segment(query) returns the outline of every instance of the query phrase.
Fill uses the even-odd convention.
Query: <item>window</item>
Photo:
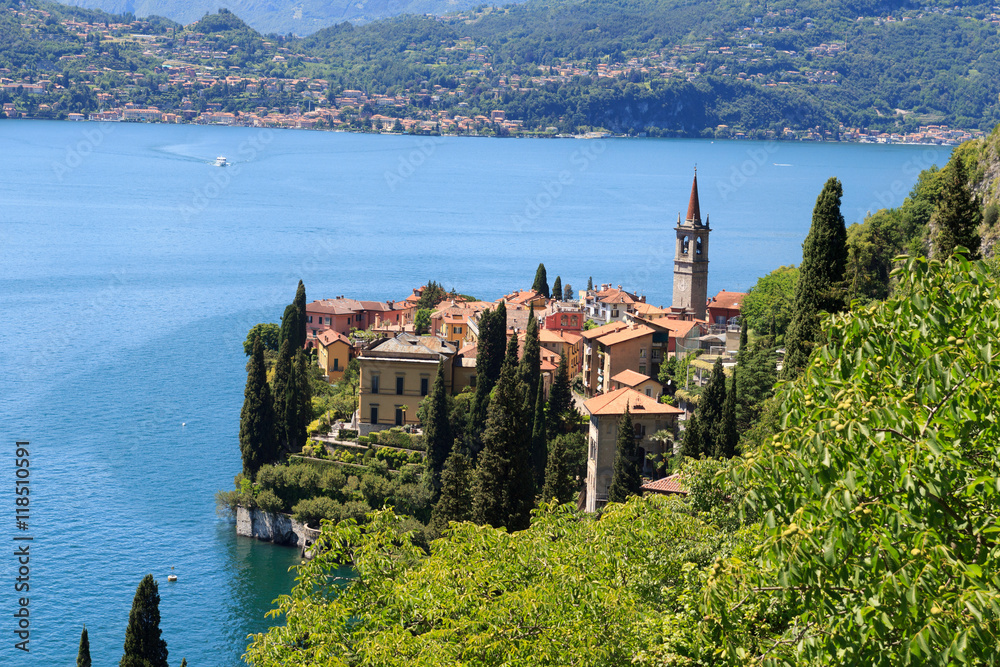
[[[395,412],[395,426],[402,426],[404,423],[404,409],[396,407]]]
[[[308,315],[307,317],[307,321],[308,323],[312,323],[313,321],[313,317],[312,315]]]
[[[371,379],[371,394],[379,394],[379,383],[380,385],[379,379],[380,379],[378,375],[373,375]]]
[[[590,446],[589,459],[596,459],[597,453],[597,444],[595,439],[591,438],[590,441]]]
[[[578,316],[574,315],[572,316],[571,317],[571,325],[575,326],[576,325],[578,324]]]
[[[333,370],[339,370],[339,358],[335,357],[333,361]]]
[[[476,386],[477,375],[472,375],[470,378],[470,387],[475,388]]]
[[[330,325],[331,323],[331,319],[330,317],[326,317],[324,322],[326,325]]]
[[[643,347],[640,351],[639,358],[641,359],[645,359],[647,350]]]
[[[566,315],[562,315],[561,318],[561,325],[563,326],[567,326],[568,324],[568,318]]]
[[[454,333],[457,334],[461,334],[462,332],[462,327],[460,326],[455,326],[454,329]]]
[[[403,395],[404,391],[404,382],[405,378],[399,375],[396,379],[396,395]]]
[[[317,329],[312,329],[312,335],[315,336],[317,335]]]
[[[639,373],[645,375],[646,373],[646,366],[644,365],[640,365],[639,368]]]
[[[427,396],[428,392],[428,388],[429,380],[428,378],[421,378],[420,383],[420,388],[421,396]],[[398,380],[402,378],[398,378]]]
[[[634,426],[634,435],[636,438],[640,438],[644,437],[646,432],[645,425],[637,422]]]
[[[646,388],[645,393],[647,397],[651,397],[651,388]]]
[[[373,404],[370,408],[370,424],[378,424],[378,406]]]

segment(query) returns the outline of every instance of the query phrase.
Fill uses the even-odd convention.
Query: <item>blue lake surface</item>
[[[233,524],[216,516],[213,495],[239,472],[238,426],[245,376],[242,340],[253,323],[276,320],[303,278],[309,299],[338,296],[400,300],[429,278],[487,300],[531,284],[538,262],[578,290],[591,277],[644,293],[657,306],[671,303],[674,232],[678,212],[686,212],[693,168],[698,167],[702,214],[711,220],[709,292],[744,289],[781,264],[798,264],[816,197],[828,177],[844,181],[843,212],[849,224],[882,206],[899,206],[922,168],[948,161],[949,147],[672,140],[502,140],[389,136],[188,126],[2,121],[0,130],[0,545],[0,665],[72,665],[83,624],[88,626],[94,665],[117,664],[135,586],[149,572],[159,580],[163,631],[173,664],[185,656],[193,667],[238,666],[249,633],[265,631],[272,600],[292,587],[297,551],[235,537]],[[16,565],[11,555],[14,535],[31,535],[31,653],[13,649]],[[15,440],[31,441],[31,512],[28,532],[15,529],[13,449]],[[234,165],[225,170],[211,165],[220,154]]]

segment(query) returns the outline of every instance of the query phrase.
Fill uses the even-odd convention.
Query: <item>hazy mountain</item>
[[[222,7],[228,8],[261,33],[292,33],[305,35],[343,21],[364,22],[404,14],[442,14],[474,7],[483,4],[482,0],[173,0],[65,0],[64,4],[97,9],[117,14],[130,12],[139,17],[160,15],[186,25],[198,20],[206,13],[215,12]],[[492,0],[491,5],[513,4],[521,0]]]

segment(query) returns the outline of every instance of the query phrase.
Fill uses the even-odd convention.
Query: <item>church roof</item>
[[[688,221],[692,221],[700,224],[701,220],[700,213],[700,207],[697,183],[697,173],[695,171],[686,219]]]

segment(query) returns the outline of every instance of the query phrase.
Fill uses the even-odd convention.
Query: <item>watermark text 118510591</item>
[[[16,529],[13,539],[14,605],[13,616],[15,624],[13,631],[14,637],[14,648],[26,652],[30,652],[30,613],[29,609],[30,575],[30,545],[33,538],[29,532],[30,512],[30,460],[29,441],[16,441],[14,452],[14,513],[13,522]]]

